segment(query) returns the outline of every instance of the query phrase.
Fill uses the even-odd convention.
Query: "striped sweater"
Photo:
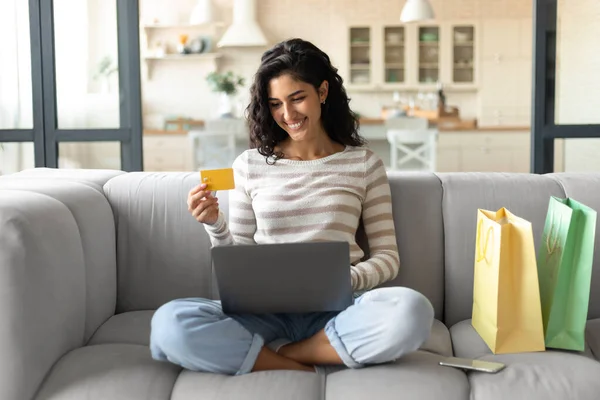
[[[273,165],[268,165],[256,149],[247,150],[236,159],[233,165],[236,188],[230,192],[229,223],[221,211],[215,225],[205,225],[213,246],[229,244],[259,244],[318,241],[347,241],[350,245],[352,287],[356,291],[368,290],[397,276],[399,265],[399,260],[393,219],[390,188],[383,163],[372,151],[366,148],[347,146],[344,151],[317,160],[303,161],[280,159]],[[361,217],[369,244],[370,258],[361,262],[364,254],[356,242],[355,235]]]

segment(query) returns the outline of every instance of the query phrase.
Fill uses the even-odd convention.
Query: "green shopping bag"
[[[538,249],[538,274],[546,348],[552,348],[583,351],[585,340],[585,328],[587,320],[591,281],[597,212],[571,198],[563,199],[551,196],[541,242]]]

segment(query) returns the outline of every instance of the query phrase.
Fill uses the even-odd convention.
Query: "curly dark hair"
[[[358,146],[364,145],[365,141],[358,133],[359,124],[358,117],[349,107],[349,99],[343,86],[343,80],[335,67],[331,64],[329,56],[311,43],[301,39],[296,38],[279,43],[264,53],[261,58],[261,64],[254,77],[254,81],[250,89],[251,99],[246,111],[247,115],[252,147],[257,148],[261,155],[275,160],[284,156],[280,152],[275,152],[275,147],[289,136],[287,132],[278,125],[271,115],[268,99],[268,85],[271,80],[285,74],[291,75],[294,79],[310,84],[317,90],[325,80],[329,84],[327,100],[322,106],[321,119],[322,125],[325,131],[332,140],[343,145]]]

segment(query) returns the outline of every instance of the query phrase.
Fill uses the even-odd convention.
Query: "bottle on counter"
[[[446,96],[443,90],[443,84],[439,81],[437,85],[438,91],[437,89],[438,99],[438,112],[441,116],[445,110],[446,106]]]

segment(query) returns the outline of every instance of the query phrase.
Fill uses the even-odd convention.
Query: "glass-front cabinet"
[[[451,39],[452,43],[452,82],[464,84],[474,83],[475,79],[474,69],[475,67],[475,36],[474,27],[471,25],[452,26],[452,35]]]
[[[384,61],[384,81],[386,84],[403,83],[406,81],[405,64],[405,28],[401,26],[396,26],[392,27],[384,27],[384,47],[383,51]]]
[[[375,24],[350,26],[347,33],[349,41],[346,67],[349,75],[344,78],[350,89],[381,90],[418,90],[435,88],[438,82],[442,82],[447,89],[477,90],[477,48],[478,44],[476,23],[462,23],[444,22],[437,24],[433,23],[423,24]]]
[[[440,80],[440,71],[441,67],[440,62],[440,28],[436,26],[422,26],[418,28],[418,66],[419,70],[418,75],[418,83],[434,84]]]
[[[371,32],[371,27],[352,27],[350,30],[350,41],[349,45],[350,53],[349,62],[350,60],[350,77],[349,81],[353,84],[358,85],[367,85],[373,83],[372,75],[371,56],[372,49]]]

